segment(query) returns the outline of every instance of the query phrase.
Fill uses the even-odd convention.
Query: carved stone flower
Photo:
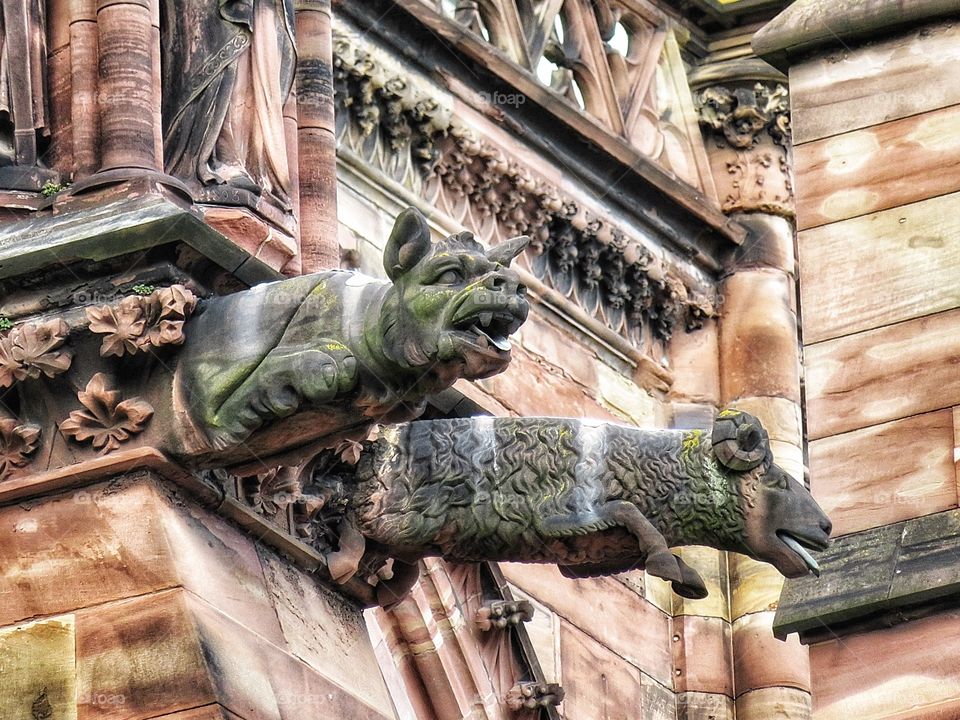
[[[1,418],[0,423],[0,480],[4,480],[12,473],[14,469],[24,467],[30,460],[29,456],[36,450],[40,435],[40,427],[28,424],[23,424],[15,418]]]
[[[179,284],[157,290],[147,297],[135,296],[126,297],[116,306],[91,307],[86,309],[91,331],[106,335],[101,344],[100,354],[104,357],[130,355],[155,347],[182,344],[185,338],[183,332],[184,323],[196,307],[197,298],[191,291]]]
[[[116,449],[131,437],[142,432],[154,413],[154,409],[149,403],[137,398],[122,401],[120,393],[112,388],[106,375],[98,372],[86,386],[86,390],[79,393],[78,398],[86,409],[70,413],[69,418],[59,425],[62,433],[78,442],[90,441],[93,447],[99,450],[101,454],[106,454]]]
[[[69,352],[59,350],[68,337],[69,328],[63,320],[57,319],[44,322],[27,324],[15,327],[0,339],[0,387],[11,387],[15,382],[39,378],[41,374],[51,378],[64,372],[71,366],[72,356]]]

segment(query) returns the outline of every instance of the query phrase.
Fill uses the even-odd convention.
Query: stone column
[[[731,261],[720,291],[722,300],[719,332],[721,403],[756,415],[768,430],[776,462],[800,481],[804,480],[800,403],[801,399],[793,219],[793,194],[789,163],[789,115],[786,78],[758,59],[744,59],[708,66],[691,78],[713,172],[724,211],[749,230],[748,237]],[[785,644],[773,638],[772,623],[784,580],[773,567],[731,553],[729,562],[735,703],[737,720],[766,720],[774,716],[802,720],[811,716],[809,657],[795,637]]]
[[[93,174],[99,167],[99,113],[97,107],[98,61],[97,0],[79,0],[71,4],[70,28],[71,84],[71,116],[75,181]]]
[[[159,60],[157,20],[159,16],[156,0],[97,0],[97,19],[99,50],[98,78],[99,82],[98,98],[101,135],[101,171],[134,170],[161,171],[161,156],[157,149],[159,133],[158,112],[160,101],[156,80]]]
[[[298,104],[299,197],[302,271],[306,273],[339,267],[339,251],[337,239],[336,148],[334,117],[334,95],[332,77],[332,40],[330,0],[299,0],[296,4],[296,27],[298,46],[297,92]]]

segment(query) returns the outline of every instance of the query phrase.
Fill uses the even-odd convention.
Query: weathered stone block
[[[889,628],[820,643],[810,648],[811,664],[817,680],[814,695],[814,708],[816,720],[875,720],[898,717],[924,719],[956,717],[960,707],[956,691],[956,679],[960,671],[960,611],[953,610]]]
[[[810,442],[811,490],[834,523],[834,534],[838,536],[954,508],[957,504],[957,477],[954,463],[953,412],[946,409]]]
[[[216,702],[218,698],[187,604],[184,590],[172,590],[106,604],[78,612],[76,618],[78,720],[122,720],[153,717]],[[275,720],[276,715],[264,715],[264,720]]]
[[[0,716],[6,720],[49,718],[53,720],[77,720],[77,702],[75,643],[75,621],[73,616],[64,616],[0,629]]]
[[[784,578],[773,568],[767,564],[759,562],[737,553],[728,554],[731,592],[731,620],[735,620],[749,613],[776,609],[784,583]]]
[[[563,707],[564,716],[581,720],[604,720],[626,711],[631,715],[641,717],[643,698],[640,670],[630,664],[626,663],[611,650],[564,621],[561,625],[561,644],[563,677],[562,684],[566,692]]]
[[[774,687],[750,691],[736,698],[736,718],[761,718],[765,720],[794,720],[811,717],[811,698],[809,693],[804,691],[785,687]]]
[[[673,619],[674,691],[680,693],[691,692],[712,693],[733,697],[733,668],[731,664],[731,627],[725,619],[709,617],[686,616]]]
[[[735,716],[734,702],[733,698],[723,695],[692,692],[677,693],[677,720],[734,720]]]
[[[791,309],[792,284],[788,276],[778,271],[751,270],[738,273],[725,281],[721,291],[725,300],[721,310],[720,354],[722,400],[730,403],[742,397],[766,396],[779,397],[799,403],[799,359],[797,349],[796,317]]]
[[[384,714],[390,715],[392,706],[383,679],[377,669],[377,663],[361,612],[347,600],[321,588],[314,578],[296,569],[269,551],[261,549],[260,553],[269,589],[289,652],[304,662],[313,670],[344,687]]]

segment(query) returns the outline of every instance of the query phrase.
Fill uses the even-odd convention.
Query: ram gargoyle
[[[186,329],[188,340],[177,360],[176,403],[183,426],[191,429],[178,438],[179,454],[192,459],[207,457],[207,464],[234,460],[239,456],[265,457],[319,438],[356,435],[374,423],[412,420],[424,410],[426,397],[448,387],[460,378],[479,379],[504,371],[511,358],[510,336],[526,319],[528,308],[524,287],[508,265],[527,245],[527,237],[506,241],[487,251],[466,231],[434,243],[424,216],[412,207],[399,216],[383,253],[388,282],[351,272],[331,271],[258,286],[248,291],[204,301]]]
[[[769,563],[788,578],[819,571],[808,549],[821,550],[827,545],[832,524],[805,488],[773,463],[767,435],[755,417],[742,412],[724,411],[717,419],[710,436],[703,431],[648,431],[612,424],[553,418],[480,418],[420,421],[385,429],[378,440],[367,445],[350,478],[333,472],[315,480],[331,499],[340,496],[339,546],[327,556],[332,578],[344,582],[361,568],[372,572],[391,557],[393,578],[379,584],[379,602],[388,606],[404,595],[417,577],[416,560],[435,555],[455,562],[504,561],[557,564],[566,577],[609,575],[640,567],[671,582],[677,594],[698,599],[707,593],[701,577],[667,549],[679,545],[702,545],[739,552]]]

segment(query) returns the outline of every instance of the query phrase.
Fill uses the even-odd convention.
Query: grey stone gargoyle
[[[789,578],[819,570],[808,549],[821,550],[827,545],[832,524],[805,488],[773,462],[766,433],[755,417],[735,410],[720,413],[710,436],[703,431],[651,431],[583,420],[544,418],[479,418],[420,421],[387,428],[377,440],[366,444],[356,466],[335,468],[315,477],[314,490],[328,498],[326,518],[320,509],[317,520],[334,524],[339,544],[327,556],[333,579],[344,582],[357,572],[374,573],[392,558],[391,577],[378,585],[379,601],[386,607],[399,601],[417,579],[417,560],[436,555],[455,562],[504,561],[557,564],[566,577],[609,575],[640,567],[671,582],[677,594],[697,599],[707,595],[702,578],[667,548],[682,545],[702,545],[742,553],[769,563]]]
[[[188,338],[177,360],[175,398],[182,429],[176,454],[194,464],[206,456],[209,465],[242,457],[264,458],[319,438],[365,433],[369,425],[414,419],[424,411],[427,396],[447,388],[460,378],[481,379],[505,370],[511,358],[510,336],[527,318],[526,289],[508,265],[527,246],[527,237],[512,238],[487,251],[466,231],[433,243],[425,217],[413,207],[399,215],[383,253],[388,282],[353,272],[329,271],[258,286],[248,291],[204,301],[186,328]]]

